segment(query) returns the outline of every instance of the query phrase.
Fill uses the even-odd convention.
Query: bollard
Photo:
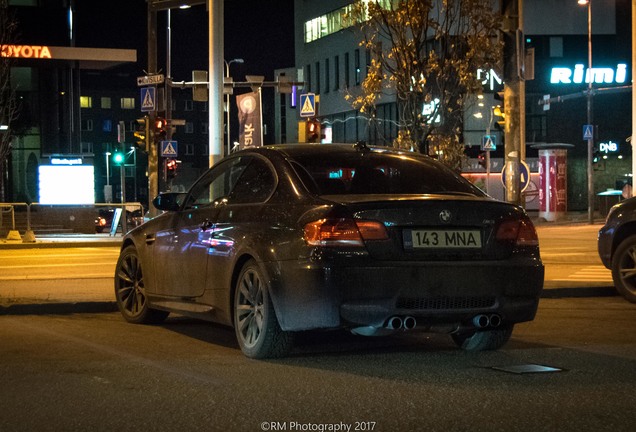
[[[30,214],[31,207],[31,203],[27,203],[27,229],[24,236],[23,235],[22,242],[25,243],[33,243],[36,241],[34,232],[32,231],[31,226],[31,212]]]

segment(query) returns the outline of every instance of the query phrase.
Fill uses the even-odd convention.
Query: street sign
[[[548,94],[543,96],[543,110],[546,111],[550,109],[550,95]]]
[[[588,140],[593,139],[593,131],[594,127],[595,126],[587,124],[589,125],[583,125],[583,140]]]
[[[155,111],[156,103],[156,87],[144,87],[140,89],[141,109],[142,112],[146,112]]]
[[[177,141],[172,140],[170,141],[162,141],[160,142],[161,146],[161,157],[177,157],[178,153],[178,145]]]
[[[137,77],[137,85],[141,87],[142,86],[155,85],[159,84],[163,84],[165,80],[165,78],[163,74],[158,74],[154,75],[144,76]]]
[[[484,151],[492,151],[496,150],[496,135],[485,135],[482,137],[482,141],[481,150]]]
[[[300,104],[301,108],[300,115],[302,117],[313,117],[316,115],[315,104],[315,93],[309,93],[305,94],[300,94]]]
[[[528,187],[530,183],[530,170],[528,166],[525,161],[520,161],[519,168],[519,180],[521,192],[525,192]],[[506,169],[505,165],[501,172],[501,179],[504,189],[506,186]]]

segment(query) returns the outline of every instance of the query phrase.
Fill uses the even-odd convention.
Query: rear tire
[[[619,293],[627,300],[636,304],[636,235],[632,235],[621,242],[614,253],[611,266],[613,279],[615,287]]]
[[[141,262],[134,246],[128,246],[121,253],[117,262],[114,279],[116,300],[118,308],[120,312],[126,321],[137,324],[157,324],[162,322],[168,317],[169,312],[151,309],[148,305]]]
[[[512,335],[514,325],[508,325],[499,328],[475,331],[464,333],[455,333],[451,334],[453,341],[461,348],[466,351],[476,351],[497,350],[506,344]]]
[[[258,265],[254,260],[250,260],[243,267],[236,284],[234,295],[234,326],[238,344],[246,357],[258,359],[283,357],[290,351],[293,341],[293,334],[283,331],[280,326],[272,303],[269,294],[269,287]]]

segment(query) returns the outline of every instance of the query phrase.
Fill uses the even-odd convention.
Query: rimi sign
[[[553,67],[551,71],[550,80],[550,84],[577,84],[593,82],[599,84],[623,84],[627,82],[627,65],[623,63],[619,63],[616,67],[601,67],[585,68],[583,64],[576,64],[574,68],[566,67]]]

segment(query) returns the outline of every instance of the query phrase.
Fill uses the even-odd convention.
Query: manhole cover
[[[533,364],[523,364],[525,365],[503,366],[492,367],[492,369],[510,373],[518,374],[541,373],[549,373],[560,372],[564,370],[562,369],[543,365]]]

